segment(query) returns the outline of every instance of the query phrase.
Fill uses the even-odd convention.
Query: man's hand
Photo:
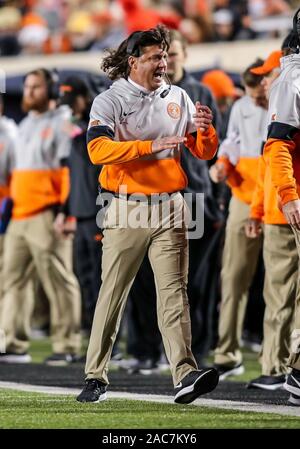
[[[55,231],[58,236],[63,238],[65,239],[69,238],[73,238],[74,235],[76,230],[76,224],[77,226],[76,220],[69,220],[64,213],[58,213],[56,217],[53,225]]]
[[[210,177],[213,182],[216,183],[224,182],[225,181],[227,176],[226,173],[224,164],[222,162],[218,162],[210,167],[209,172]]]
[[[66,217],[64,213],[61,212],[56,215],[53,226],[56,233],[61,236],[63,233],[65,221]]]
[[[248,238],[257,238],[262,232],[262,224],[260,220],[249,218],[245,226],[245,233]]]
[[[194,119],[194,123],[197,129],[200,129],[201,132],[205,132],[209,127],[211,124],[213,119],[213,115],[211,110],[210,110],[208,106],[202,105],[198,100],[195,104],[196,109],[196,113],[193,115]]]
[[[292,226],[298,230],[300,230],[300,200],[298,199],[299,200],[294,200],[288,202],[282,206],[282,211],[288,223]]]
[[[166,137],[157,139],[152,142],[152,153],[154,153],[167,149],[175,148],[180,144],[186,142],[186,137],[174,136],[169,136],[171,137]]]

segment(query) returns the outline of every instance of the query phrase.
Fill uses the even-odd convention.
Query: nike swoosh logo
[[[123,112],[123,117],[126,117],[136,112],[134,111],[130,111],[132,112],[124,113]]]

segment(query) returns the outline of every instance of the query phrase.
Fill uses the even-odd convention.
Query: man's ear
[[[129,56],[128,60],[128,64],[130,68],[131,69],[134,65],[136,61],[136,58],[133,56]]]

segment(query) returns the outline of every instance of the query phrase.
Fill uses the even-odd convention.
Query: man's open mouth
[[[154,79],[157,81],[161,81],[163,78],[165,74],[165,72],[156,71],[154,74]]]

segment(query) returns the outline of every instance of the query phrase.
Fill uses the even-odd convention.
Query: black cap
[[[60,93],[60,104],[67,104],[71,107],[76,97],[81,96],[86,97],[90,97],[90,91],[88,85],[80,78],[76,76],[71,76],[66,78],[64,82],[60,85],[59,89]]]

